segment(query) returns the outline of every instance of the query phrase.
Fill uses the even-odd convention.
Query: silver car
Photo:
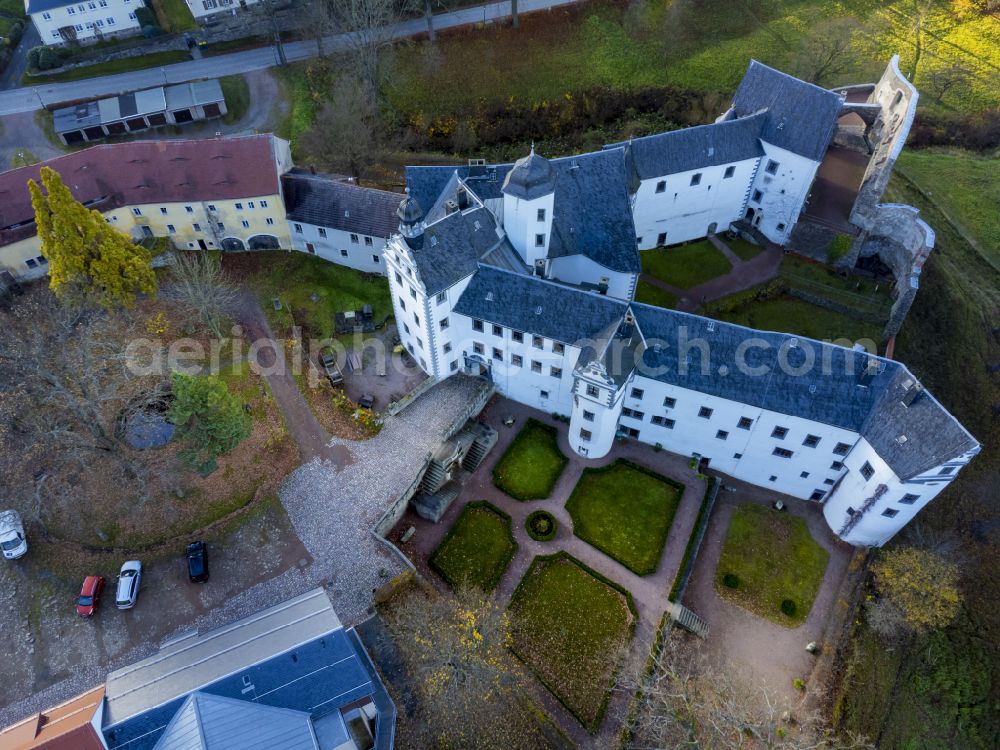
[[[118,609],[129,609],[135,606],[137,599],[142,573],[141,561],[133,560],[124,563],[119,573],[116,594],[116,605]]]

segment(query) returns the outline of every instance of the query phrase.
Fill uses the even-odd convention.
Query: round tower
[[[407,195],[401,202],[397,211],[399,219],[399,232],[405,239],[408,245],[415,248],[422,245],[425,226],[424,220],[425,214],[418,201],[410,194],[407,188]]]

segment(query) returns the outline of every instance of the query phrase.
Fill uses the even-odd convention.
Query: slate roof
[[[77,4],[76,0],[29,0],[25,10],[27,14],[39,13],[45,11]]]
[[[131,204],[212,201],[274,195],[280,191],[273,135],[256,135],[240,137],[191,140],[136,141],[98,145],[37,164],[0,173],[0,247],[35,235],[34,214],[27,185],[29,178],[39,182],[40,167],[47,166],[57,171],[78,201],[103,212]]]
[[[743,118],[767,109],[767,121],[760,136],[764,141],[818,162],[822,160],[835,130],[843,101],[839,95],[776,70],[756,61],[752,60],[736,92],[732,104],[735,116]]]
[[[426,209],[435,205],[440,195],[455,173],[482,200],[493,200],[502,198],[502,187],[508,171],[512,168],[512,164],[481,166],[406,166],[406,184],[410,194]]]
[[[761,112],[747,117],[660,133],[606,146],[605,149],[625,148],[639,177],[644,180],[706,167],[730,164],[763,156],[764,152],[759,139],[768,118],[767,113]]]
[[[491,212],[484,208],[477,208],[464,212],[455,212],[426,227],[422,243],[417,247],[410,246],[410,250],[428,294],[436,294],[475,272],[480,258],[507,241],[498,235],[496,223]]]
[[[303,170],[293,170],[281,178],[282,189],[288,220],[386,239],[397,230],[398,222],[396,212],[405,196],[400,194],[359,186],[353,183],[323,175],[315,175]]]
[[[535,153],[533,146],[530,154],[516,161],[513,168],[507,173],[502,189],[503,193],[517,197],[524,200],[533,200],[553,192],[555,184],[555,172],[550,162],[546,159]]]
[[[247,701],[197,692],[189,696],[171,720],[153,750],[271,750],[279,746],[283,750],[319,750],[314,734],[308,712],[277,708]]]

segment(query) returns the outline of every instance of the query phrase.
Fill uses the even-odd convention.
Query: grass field
[[[199,28],[190,10],[184,0],[151,0],[151,6],[163,30],[168,33],[175,33],[195,30]]]
[[[535,420],[528,420],[495,467],[493,471],[494,484],[510,496],[520,500],[535,500],[549,497],[568,460],[558,447],[556,429]]]
[[[495,588],[516,551],[517,545],[513,536],[510,517],[487,502],[467,503],[444,539],[429,558],[429,563],[451,586],[470,585],[489,592]]]
[[[220,77],[220,84],[226,102],[227,112],[223,117],[223,123],[232,124],[240,121],[246,113],[250,103],[250,93],[249,86],[244,76],[238,75]]]
[[[635,617],[625,593],[602,581],[565,553],[547,557],[536,557],[513,595],[510,606],[513,630],[513,650],[535,673],[546,686],[587,729],[594,730],[599,726],[605,710],[616,668],[616,652],[630,641]]]
[[[844,315],[793,297],[781,296],[777,298],[754,302],[730,312],[725,312],[715,316],[726,321],[762,330],[783,332],[821,340],[845,339],[853,342],[864,339],[877,343],[883,338],[881,326]]]
[[[191,60],[188,51],[175,50],[161,51],[140,56],[110,61],[45,75],[32,75],[26,72],[22,78],[22,84],[28,86],[35,86],[53,82],[72,81],[156,67]]]
[[[830,555],[814,541],[803,518],[763,506],[746,504],[737,507],[730,522],[716,571],[716,588],[720,595],[761,616],[787,627],[795,627],[806,620],[823,578]],[[725,585],[722,580],[727,574],[739,576],[739,585],[735,588]],[[791,600],[795,605],[795,613],[790,616],[781,611],[783,600]]]
[[[20,0],[0,0],[0,13],[16,18],[22,18],[25,14],[25,10],[24,3]]]
[[[648,575],[656,571],[683,491],[683,486],[624,460],[619,460],[609,466],[595,469],[586,469],[566,504],[566,508],[573,520],[573,533],[639,575]]]
[[[648,250],[640,252],[643,272],[680,289],[689,289],[730,271],[732,266],[723,253],[707,240],[703,240],[683,245],[664,249]]]
[[[751,260],[763,251],[764,247],[751,243],[741,239],[734,239],[725,238],[724,242],[741,260],[746,261]]]
[[[676,295],[670,292],[660,288],[640,278],[636,287],[635,300],[641,303],[652,305],[665,308],[675,308],[678,300]]]

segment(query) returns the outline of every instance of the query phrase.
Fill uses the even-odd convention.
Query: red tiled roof
[[[104,750],[105,744],[91,722],[103,700],[105,689],[103,685],[53,708],[34,715],[18,723],[0,731],[0,750]]]
[[[19,227],[23,222],[32,222],[34,216],[27,184],[30,179],[38,181],[41,166],[48,166],[58,172],[78,200],[85,203],[94,202],[93,208],[105,211],[123,206],[147,203],[222,200],[278,194],[280,189],[271,135],[259,135],[224,139],[141,141],[99,145],[59,157],[40,164],[0,173],[0,246],[34,235],[34,223]]]

